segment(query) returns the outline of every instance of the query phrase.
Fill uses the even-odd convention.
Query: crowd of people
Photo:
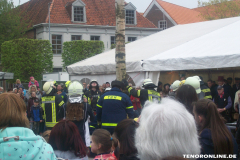
[[[184,155],[190,154],[195,156],[188,159],[211,159],[203,155],[227,156],[231,159],[238,159],[239,152],[238,145],[240,145],[240,127],[237,127],[236,137],[234,137],[231,131],[225,123],[234,121],[233,114],[239,112],[240,88],[240,79],[236,78],[233,87],[231,78],[218,77],[218,86],[212,80],[208,80],[206,84],[200,76],[187,77],[189,78],[182,77],[171,84],[163,84],[160,81],[157,86],[149,79],[144,80],[142,86],[133,86],[125,80],[121,81],[114,80],[111,83],[107,82],[100,86],[96,80],[93,80],[88,84],[77,81],[68,81],[64,84],[58,84],[54,81],[45,82],[42,92],[37,81],[31,76],[28,86],[26,90],[19,79],[17,79],[14,88],[5,93],[1,89],[0,100],[0,159],[57,159],[64,159],[73,160],[78,159],[87,160],[90,156],[96,160],[179,160],[185,159]],[[197,157],[198,154],[203,157]]]

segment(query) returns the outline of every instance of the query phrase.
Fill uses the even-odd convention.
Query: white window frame
[[[101,36],[100,35],[90,35],[90,41],[101,41]],[[99,40],[91,40],[91,38],[92,36],[95,37],[99,37]]]
[[[126,25],[137,25],[137,16],[136,11],[137,13],[136,8],[131,2],[129,3],[125,6],[125,22],[126,20],[126,12],[127,10],[134,11],[134,24],[127,24],[126,22]]]
[[[158,28],[159,28],[163,30],[167,29],[167,21],[165,20],[162,20],[158,21]],[[161,28],[160,28],[160,24],[161,22],[165,22],[165,27]]]
[[[136,42],[137,38],[138,37],[135,37],[131,36],[131,37],[129,36],[128,38],[128,42],[134,42],[134,41],[129,41],[129,38],[136,38],[135,39]]]
[[[114,37],[115,38],[114,42],[115,42],[114,44],[116,44],[116,38],[115,34],[114,36],[110,36],[110,44],[113,45],[112,42],[112,37]]]
[[[81,39],[82,41],[82,35],[78,35],[75,34],[71,35],[71,41],[76,41],[72,39],[72,36],[80,36],[81,37],[80,41]]]
[[[52,47],[53,45],[52,40],[53,42],[52,36],[55,36],[53,35],[57,36],[61,36],[61,53],[53,53],[53,55],[61,55],[63,51],[63,35],[61,34],[51,34],[51,41]],[[57,44],[53,44],[57,46],[59,45]],[[57,48],[56,50],[58,50]],[[53,50],[53,49],[52,48],[52,50]]]
[[[73,2],[72,7],[72,22],[77,23],[86,23],[87,21],[86,16],[86,12],[85,5],[86,7],[85,3],[84,3],[80,0],[75,0],[77,1]],[[74,21],[74,7],[83,7],[83,21]]]

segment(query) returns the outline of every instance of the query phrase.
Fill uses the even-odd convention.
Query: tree
[[[116,35],[115,33],[116,41],[116,50],[115,54],[116,68],[116,74],[117,80],[121,81],[124,79],[126,79],[126,66],[125,49],[125,4],[124,0],[116,0]]]
[[[103,52],[104,50],[104,43],[101,41],[91,41],[78,40],[78,41],[63,42],[63,51],[62,56],[63,62],[63,67],[65,70],[66,66],[67,66],[77,62],[93,56]]]
[[[239,16],[240,14],[240,0],[209,0],[209,2],[203,2],[199,0],[198,3],[198,7],[200,7],[196,10],[200,11],[202,17],[207,20],[221,19],[226,18]]]
[[[15,79],[19,79],[23,82],[29,82],[29,78],[30,76],[34,76],[36,80],[40,80],[42,79],[42,75],[43,73],[52,72],[53,66],[53,61],[52,63],[53,55],[51,45],[49,41],[47,40],[25,39],[17,39],[15,40],[7,41],[3,43],[1,47],[2,57],[2,61],[3,71],[10,72],[14,73],[14,77]],[[13,82],[16,80],[13,80],[9,82]]]
[[[26,31],[27,31],[29,23],[28,20],[27,16],[25,16],[25,14],[20,8],[20,6],[15,7],[12,0],[0,0],[0,47],[3,42],[7,41],[24,37]]]

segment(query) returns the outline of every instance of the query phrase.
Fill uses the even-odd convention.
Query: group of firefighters
[[[143,89],[139,90],[136,90],[129,86],[127,80],[119,81],[112,81],[111,86],[112,89],[103,93],[100,92],[98,82],[94,80],[90,83],[88,91],[84,91],[85,89],[82,84],[78,81],[68,81],[64,84],[68,90],[68,95],[69,99],[67,103],[82,103],[84,102],[89,104],[96,115],[96,125],[108,130],[111,134],[119,122],[127,118],[134,118],[134,112],[132,103],[130,99],[129,95],[131,95],[140,98],[140,101],[143,107],[146,101],[151,101],[160,102],[161,98],[160,93],[155,90],[157,86],[153,83],[151,79],[145,79],[143,83]],[[48,129],[50,129],[62,119],[64,119],[66,115],[66,105],[60,95],[56,94],[56,87],[55,82],[47,82],[42,86],[45,93],[42,98],[42,106],[44,113],[45,124]],[[122,92],[123,90],[127,90],[129,94],[128,95]]]

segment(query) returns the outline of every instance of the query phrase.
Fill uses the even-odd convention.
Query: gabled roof
[[[188,8],[177,5],[167,2],[166,2],[162,0],[154,0],[151,2],[160,6],[157,7],[161,7],[169,16],[177,24],[185,24],[199,22],[203,21],[202,17],[201,17],[199,12]],[[150,9],[151,3],[150,5],[146,11],[145,12]]]
[[[86,4],[86,14],[87,22],[85,23],[73,23],[71,20],[71,4],[76,1],[74,0],[30,0],[30,1],[22,5],[21,7],[25,12],[26,10],[26,15],[28,16],[31,21],[31,26],[36,25],[42,23],[48,23],[48,3],[51,2],[50,12],[50,17],[51,23],[63,24],[67,24],[92,25],[116,26],[115,9],[115,0],[82,0],[82,2]],[[127,27],[131,27],[152,28],[157,28],[154,24],[137,12],[137,25],[127,25]]]

